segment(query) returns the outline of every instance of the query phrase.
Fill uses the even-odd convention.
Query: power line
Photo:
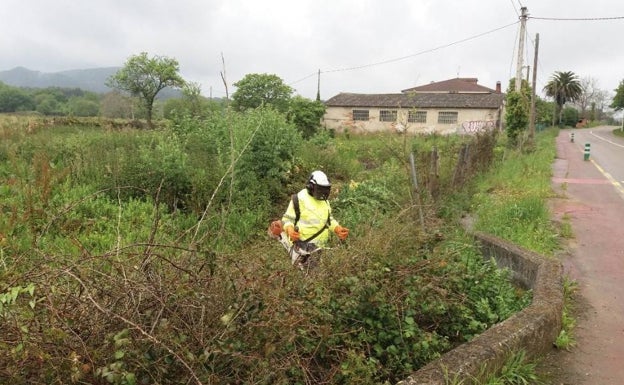
[[[391,63],[433,52],[441,49],[446,48],[472,40],[501,30],[517,24],[520,22],[515,20],[515,22],[472,36],[446,44],[412,54],[406,56],[373,63],[357,66],[321,71],[319,73],[326,73],[343,72],[355,70],[377,66]],[[318,74],[318,71],[306,76],[296,81],[290,83],[290,85],[300,82]]]
[[[516,56],[516,43],[517,43],[520,31],[520,28],[518,28],[517,32],[516,30],[516,35],[513,41],[514,41],[514,46],[513,44],[511,59],[509,68],[509,72],[508,76],[510,80],[512,77],[513,66],[514,60]]]
[[[445,48],[472,40],[486,35],[509,27],[518,23],[518,20],[512,23],[489,31],[485,32],[463,39],[447,44],[426,50],[422,51],[409,55],[397,58],[369,64],[364,65],[331,70],[325,71],[321,71],[324,73],[339,72],[355,70],[379,65],[387,64],[398,61],[404,60],[409,58],[436,51]]]
[[[516,8],[513,0],[509,0],[511,1],[511,4],[514,9],[514,12],[515,10],[517,16],[519,17],[520,15],[518,12],[518,10]]]
[[[611,20],[615,20],[624,19],[624,16],[608,17],[585,18],[565,18],[543,17],[539,17],[529,16],[530,19],[542,20],[557,21],[596,21]]]

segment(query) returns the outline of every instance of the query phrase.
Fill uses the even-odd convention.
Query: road
[[[614,127],[610,126],[603,126],[592,129],[582,130],[573,130],[567,134],[574,132],[575,142],[579,149],[584,150],[585,144],[590,143],[590,160],[616,188],[620,193],[624,194],[624,157],[624,138],[613,134]]]
[[[560,256],[566,274],[578,283],[577,302],[577,325],[574,332],[578,345],[570,351],[555,351],[548,357],[553,385],[583,385],[587,384],[616,385],[624,384],[624,188],[624,138],[615,137],[611,132],[615,127],[600,127],[592,129],[561,130],[557,140],[557,157],[553,165],[552,187],[560,196],[551,202],[551,210],[555,219],[570,222],[574,235],[565,252]],[[591,144],[589,160],[584,159],[585,143]],[[570,133],[574,133],[574,143],[570,139]]]

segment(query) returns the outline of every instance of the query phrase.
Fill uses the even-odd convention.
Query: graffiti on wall
[[[476,133],[485,131],[493,129],[495,126],[495,122],[492,120],[478,120],[476,121],[466,121],[462,123],[463,130],[467,133]]]

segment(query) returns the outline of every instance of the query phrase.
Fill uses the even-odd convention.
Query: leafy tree
[[[506,113],[505,117],[506,127],[506,131],[511,143],[511,144],[518,144],[518,138],[522,132],[526,129],[529,123],[529,105],[528,100],[522,92],[511,91],[507,93],[506,100]]]
[[[199,84],[195,83],[187,83],[182,89],[182,98],[171,98],[166,100],[163,106],[163,114],[166,119],[175,119],[181,115],[187,115],[194,118],[206,118],[218,111],[223,111],[224,102],[220,99],[208,99],[202,96]]]
[[[556,107],[554,102],[546,101],[539,97],[536,97],[536,122],[543,124],[549,124],[552,122],[552,118]]]
[[[148,127],[153,128],[152,122],[154,102],[157,94],[166,87],[182,87],[185,83],[184,79],[179,75],[179,65],[177,60],[162,56],[148,57],[146,52],[129,58],[122,69],[108,79],[107,85],[113,88],[129,92],[132,96],[136,96],[140,98],[146,110]]]
[[[615,109],[617,111],[624,109],[624,80],[622,80],[619,84],[619,86],[615,89],[616,95],[615,95],[611,104],[610,107]]]
[[[570,107],[566,107],[563,109],[562,116],[562,123],[566,126],[568,126],[575,127],[577,123],[579,120],[579,112],[576,108]]]
[[[38,99],[37,105],[36,107],[36,111],[44,115],[55,115],[59,116],[64,115],[62,108],[62,104],[52,95],[42,95]]]
[[[0,112],[9,112],[33,110],[35,107],[35,103],[32,97],[23,91],[17,88],[6,85],[0,82]]]
[[[293,123],[301,133],[303,137],[307,139],[313,136],[317,131],[320,125],[320,120],[324,115],[326,108],[322,102],[308,99],[301,96],[296,96],[291,99],[287,116],[289,121]]]
[[[248,74],[239,81],[234,84],[237,88],[232,97],[236,109],[241,111],[256,108],[265,105],[270,105],[281,112],[286,112],[288,108],[293,89],[284,83],[282,79],[276,75],[272,74]]]
[[[570,71],[563,72],[561,71],[556,71],[544,88],[547,96],[553,97],[554,100],[557,106],[557,113],[559,117],[559,122],[561,125],[563,107],[567,101],[577,101],[582,94],[583,90],[577,75]],[[553,125],[555,124],[553,115]]]
[[[99,114],[99,104],[97,101],[89,100],[88,98],[80,97],[74,97],[76,98],[71,98],[67,104],[67,112],[72,115],[81,117],[96,116]]]

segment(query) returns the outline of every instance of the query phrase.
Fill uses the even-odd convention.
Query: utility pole
[[[530,111],[529,134],[529,144],[533,145],[534,141],[535,131],[535,121],[536,113],[535,109],[536,99],[536,86],[537,68],[538,62],[539,40],[539,33],[537,33],[535,40],[535,46],[534,59],[532,79],[532,87],[531,102]]]
[[[515,82],[515,91],[520,93],[521,87],[522,74],[523,60],[523,55],[525,39],[526,29],[526,23],[528,16],[528,7],[522,7],[521,10],[520,21],[521,21],[519,37],[519,42],[516,73]]]
[[[319,68],[317,78],[317,90],[316,101],[320,101],[320,79],[321,71]]]

